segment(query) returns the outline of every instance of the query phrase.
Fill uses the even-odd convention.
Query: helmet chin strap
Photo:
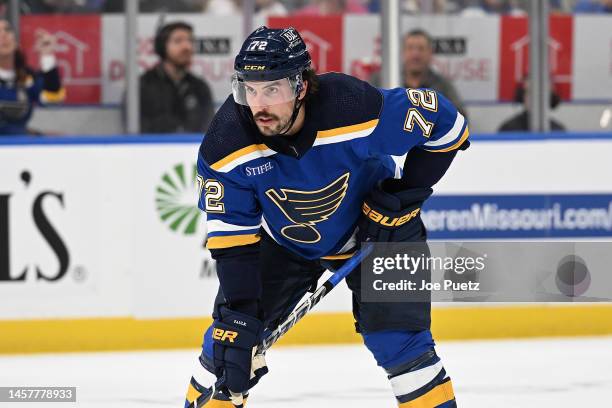
[[[279,133],[274,136],[283,136],[287,134],[294,124],[296,120],[300,110],[303,104],[303,100],[300,100],[297,96],[294,102],[294,106],[292,115],[288,125],[284,131]]]

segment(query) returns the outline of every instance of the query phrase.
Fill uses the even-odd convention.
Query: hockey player
[[[339,73],[315,74],[304,42],[296,30],[260,27],[246,39],[236,59],[231,95],[216,114],[198,152],[198,170],[201,191],[199,205],[207,214],[208,247],[216,260],[220,286],[213,313],[214,322],[205,334],[199,367],[190,381],[185,407],[241,407],[250,389],[268,370],[262,355],[254,355],[254,347],[261,341],[263,330],[274,330],[327,268],[350,256],[360,241],[386,242],[425,241],[425,230],[418,211],[459,150],[469,146],[466,120],[444,96],[428,89],[377,89],[358,79]],[[359,267],[346,278],[352,292],[355,326],[379,365],[385,369],[400,407],[456,407],[451,381],[436,354],[430,328],[430,303],[361,302]],[[363,214],[362,206],[392,218],[413,215],[402,225],[386,226]],[[211,385],[216,383],[224,391],[213,394]]]

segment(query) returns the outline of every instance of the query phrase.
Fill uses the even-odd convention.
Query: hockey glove
[[[211,406],[233,408],[245,404],[249,393],[234,393],[233,395],[226,389],[217,389],[216,393],[213,385],[219,387],[223,378],[221,369],[218,379],[215,374],[215,370],[213,356],[208,354],[213,352],[214,347],[212,344],[209,348],[205,346],[199,358],[194,370],[188,389],[184,408],[198,408]],[[264,354],[255,354],[252,359],[249,385],[249,389],[255,385],[263,375],[268,372]],[[205,343],[209,342],[209,331],[205,337]],[[212,335],[212,326],[210,329],[210,335]],[[254,354],[257,347],[253,347]]]
[[[268,371],[263,355],[254,355],[255,349],[261,338],[263,330],[263,324],[258,318],[232,310],[224,306],[220,306],[217,320],[213,324],[212,338],[214,342],[213,346],[214,366],[216,374],[220,379],[218,386],[226,389],[231,393],[245,393]]]
[[[362,214],[358,222],[358,228],[357,239],[359,243],[368,241],[379,242],[393,242],[426,241],[426,231],[420,216],[422,203],[434,192],[431,188],[412,188],[398,191],[398,184],[392,179],[388,179],[378,185],[365,200],[362,206]]]

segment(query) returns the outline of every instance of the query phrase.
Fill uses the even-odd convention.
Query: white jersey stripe
[[[429,383],[438,375],[443,368],[443,363],[440,361],[435,364],[418,370],[406,373],[390,379],[393,391],[396,396],[400,396],[408,394],[417,390]]]
[[[260,150],[249,153],[239,157],[230,162],[218,169],[219,172],[227,173],[236,167],[247,162],[258,158],[271,156],[277,153],[269,148],[264,150]]]
[[[454,124],[451,130],[437,140],[428,142],[423,145],[426,147],[435,147],[444,145],[449,144],[459,139],[462,135],[461,131],[465,123],[465,119],[461,113],[457,112],[457,116]]]
[[[220,220],[212,219],[214,220],[207,220],[206,223],[208,233],[217,232],[229,232],[242,231],[256,229],[260,227],[261,223],[256,225],[249,226],[237,225],[224,222]]]

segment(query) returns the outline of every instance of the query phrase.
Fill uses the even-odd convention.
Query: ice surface
[[[476,408],[587,407],[607,405],[612,385],[612,337],[593,338],[447,342],[439,344],[437,350],[453,380],[459,407]],[[54,403],[49,407],[58,408],[70,407],[105,408],[111,407],[132,408],[181,408],[193,360],[199,354],[197,350],[180,351],[54,354],[13,356],[0,356],[0,386],[77,386],[77,403]],[[247,408],[307,408],[348,407],[355,408],[392,407],[396,406],[384,373],[362,345],[314,347],[282,347],[270,350],[267,360],[271,371],[253,391]],[[42,404],[18,403],[0,403],[0,407],[40,408]]]

